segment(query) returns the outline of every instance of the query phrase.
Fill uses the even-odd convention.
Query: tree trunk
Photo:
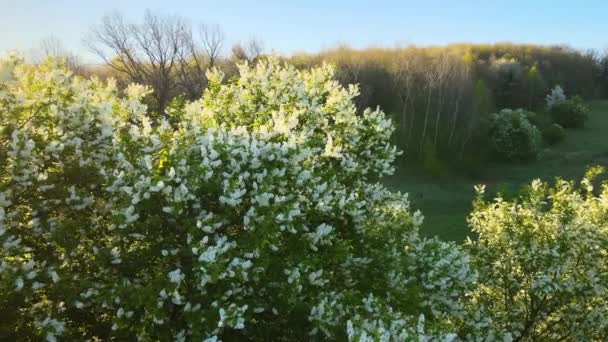
[[[452,124],[448,141],[448,148],[450,148],[452,144],[452,141],[454,136],[456,125],[457,120],[459,112],[459,105],[461,98],[460,93],[456,100],[455,107],[455,109],[453,113]]]
[[[430,112],[430,107],[432,92],[432,86],[430,83],[428,87],[428,92],[427,101],[424,120],[422,134],[421,133],[420,147],[419,152],[422,153],[423,148],[425,144],[426,134],[427,129],[428,119]]]
[[[437,142],[439,129],[439,125],[441,117],[442,104],[443,104],[442,86],[440,85],[439,89],[438,104],[435,123],[435,127],[433,143],[435,148],[437,148]]]

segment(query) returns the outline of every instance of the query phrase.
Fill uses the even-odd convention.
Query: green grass
[[[403,167],[397,169],[395,176],[387,180],[388,185],[395,190],[409,193],[413,208],[421,210],[426,218],[421,230],[422,235],[436,235],[445,240],[462,241],[468,236],[472,236],[466,222],[474,195],[473,185],[485,183],[488,195],[492,196],[498,192],[512,194],[528,184],[534,179],[552,180],[556,177],[567,179],[576,179],[581,178],[590,165],[600,165],[608,168],[608,101],[595,101],[588,104],[591,110],[589,120],[584,129],[568,130],[565,140],[554,146],[546,147],[537,161],[525,164],[491,163],[485,166],[481,177],[475,179],[460,177],[443,176],[437,179]]]

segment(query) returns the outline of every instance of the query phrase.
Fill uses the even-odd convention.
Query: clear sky
[[[478,0],[357,1],[283,0],[263,1],[203,0],[0,0],[0,51],[16,49],[26,51],[38,45],[40,40],[51,35],[59,37],[69,49],[84,56],[87,61],[95,61],[82,44],[83,38],[94,24],[105,14],[117,10],[130,19],[139,20],[147,8],[157,13],[182,15],[191,21],[221,25],[230,43],[257,37],[263,41],[265,48],[288,54],[297,51],[313,52],[342,42],[357,47],[404,44],[433,45],[455,42],[479,42],[487,43],[508,41],[520,43],[564,44],[583,49],[602,49],[608,47],[608,0],[567,0],[510,0],[506,1]]]

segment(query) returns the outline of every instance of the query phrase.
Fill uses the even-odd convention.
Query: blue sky
[[[267,48],[288,54],[297,51],[313,52],[342,42],[355,47],[404,44],[433,45],[455,42],[510,42],[552,44],[566,44],[583,49],[602,49],[608,47],[608,1],[515,0],[505,1],[478,0],[442,1],[433,0],[401,1],[327,1],[312,0],[300,1],[164,0],[101,0],[0,0],[0,51],[15,49],[26,51],[37,45],[42,38],[52,35],[60,38],[69,49],[82,55],[89,61],[95,60],[82,44],[82,39],[90,29],[106,13],[117,10],[132,20],[140,19],[146,9],[161,13],[182,15],[194,23],[201,22],[221,25],[230,43],[259,37]]]

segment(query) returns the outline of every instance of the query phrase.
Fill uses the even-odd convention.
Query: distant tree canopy
[[[532,110],[544,106],[544,96],[558,83],[570,94],[578,94],[585,98],[603,96],[608,75],[606,58],[561,46],[545,46],[503,43],[490,45],[457,44],[440,47],[375,48],[359,50],[343,46],[316,54],[301,54],[290,57],[289,61],[302,68],[328,62],[335,64],[338,69],[337,76],[342,83],[360,83],[361,93],[357,103],[361,108],[379,106],[393,115],[398,127],[396,143],[412,157],[421,156],[430,144],[433,153],[460,160],[477,148],[474,143],[484,117],[492,112],[505,108],[521,108]]]
[[[392,114],[398,130],[394,142],[414,160],[428,158],[459,162],[471,155],[478,157],[487,152],[482,141],[486,136],[483,125],[489,114],[507,108],[533,111],[545,107],[545,97],[550,89],[560,84],[569,95],[579,95],[586,99],[608,95],[608,55],[579,51],[568,47],[503,43],[490,45],[456,44],[440,47],[371,48],[360,50],[342,46],[315,54],[297,54],[283,59],[299,68],[309,68],[327,62],[336,65],[336,77],[343,85],[359,83],[360,94],[355,100],[358,109],[378,106]],[[177,95],[190,101],[199,98],[207,85],[206,72],[212,67],[224,71],[227,80],[238,74],[236,62],[243,60],[253,65],[263,53],[263,43],[257,39],[235,44],[227,55],[222,54],[227,43],[220,26],[199,25],[196,30],[183,18],[175,16],[164,16],[147,12],[142,22],[138,24],[131,23],[118,13],[106,16],[92,31],[86,41],[90,48],[102,58],[124,84],[135,82],[149,86],[154,90],[146,102],[153,116],[170,116],[166,109]]]
[[[579,184],[558,180],[553,185],[536,180],[517,197],[485,200],[485,186],[476,186],[477,197],[468,221],[477,238],[462,245],[423,236],[419,231],[425,216],[412,210],[407,195],[390,191],[381,179],[393,173],[398,150],[391,141],[394,124],[380,109],[358,112],[353,100],[358,94],[357,86],[344,87],[334,80],[335,68],[329,65],[301,71],[274,58],[260,59],[255,65],[239,64],[239,77],[226,81],[220,70],[209,73],[208,87],[201,99],[170,106],[171,117],[152,124],[146,105],[140,101],[151,89],[134,83],[121,92],[114,82],[79,77],[52,58],[37,66],[13,56],[0,62],[0,341],[395,341],[608,341],[608,182],[594,189],[600,168],[591,169]],[[534,152],[532,144],[519,145],[510,138],[526,134],[530,143],[539,138],[522,111],[494,114],[501,128],[496,137],[508,150],[497,151],[518,158]]]

